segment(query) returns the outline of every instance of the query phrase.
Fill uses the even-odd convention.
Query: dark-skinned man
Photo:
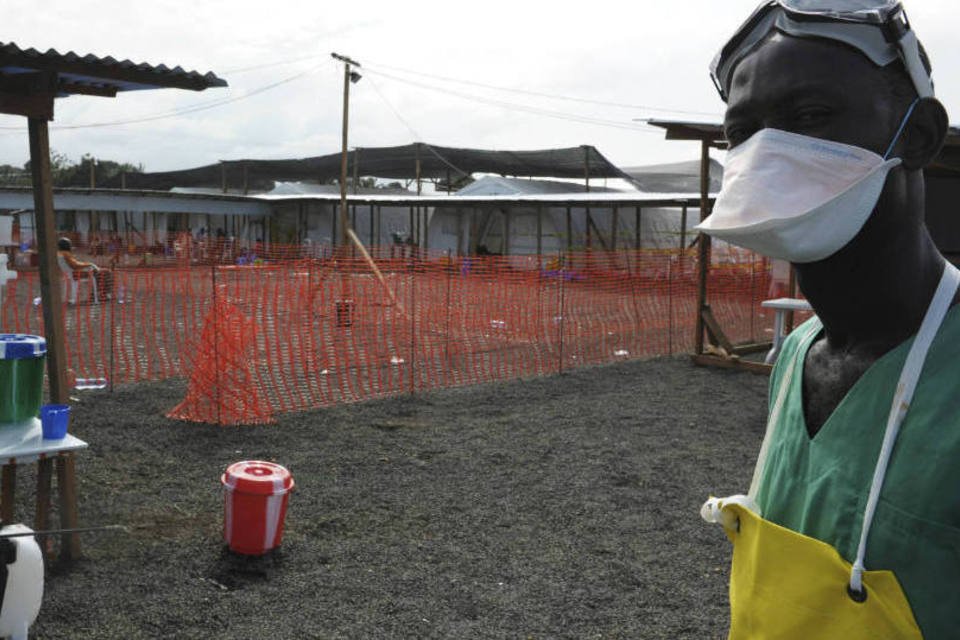
[[[724,525],[734,547],[731,581],[731,638],[865,638],[960,638],[960,307],[955,307],[960,273],[938,253],[924,226],[925,191],[922,170],[938,154],[948,130],[946,112],[933,95],[930,67],[898,0],[775,0],[764,2],[723,49],[713,64],[713,78],[728,106],[724,126],[730,145],[723,187],[711,216],[700,228],[712,236],[794,264],[800,287],[818,314],[788,337],[771,378],[769,423],[748,495],[708,500],[702,515]]]

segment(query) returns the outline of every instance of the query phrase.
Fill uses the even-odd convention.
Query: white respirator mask
[[[763,129],[728,153],[723,182],[712,213],[697,229],[714,237],[772,258],[786,260],[792,263],[808,263],[825,259],[840,250],[858,234],[875,208],[890,170],[902,163],[900,158],[888,159],[901,135],[918,101],[910,107],[884,157],[863,148],[774,129]]]

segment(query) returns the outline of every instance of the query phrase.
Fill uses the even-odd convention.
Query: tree
[[[89,187],[91,183],[91,164],[93,168],[94,186],[102,186],[109,181],[114,180],[123,173],[142,173],[144,169],[142,164],[135,165],[107,160],[95,159],[91,154],[84,154],[79,163],[74,163],[64,154],[51,150],[51,173],[54,186],[59,187]],[[29,161],[24,164],[24,171],[28,185],[30,182],[31,165]],[[7,180],[1,165],[0,167],[0,181],[4,184],[16,184]]]

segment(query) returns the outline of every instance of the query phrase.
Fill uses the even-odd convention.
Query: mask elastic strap
[[[921,98],[918,97],[913,101],[901,123],[900,126],[893,139],[884,155],[884,161],[888,160],[903,132]]]

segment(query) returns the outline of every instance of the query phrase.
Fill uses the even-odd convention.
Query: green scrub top
[[[867,570],[892,570],[903,588],[925,640],[957,638],[960,626],[960,306],[954,306],[948,313],[930,349],[912,403],[897,439],[868,540],[865,562]],[[808,349],[823,326],[813,317],[787,338],[771,379],[771,405],[775,400],[787,367],[795,367],[757,491],[757,503],[766,519],[834,546],[848,562],[855,560],[865,508],[896,385],[913,339],[906,341],[876,361],[854,385],[814,438],[810,438],[805,423],[802,398],[803,365]]]

